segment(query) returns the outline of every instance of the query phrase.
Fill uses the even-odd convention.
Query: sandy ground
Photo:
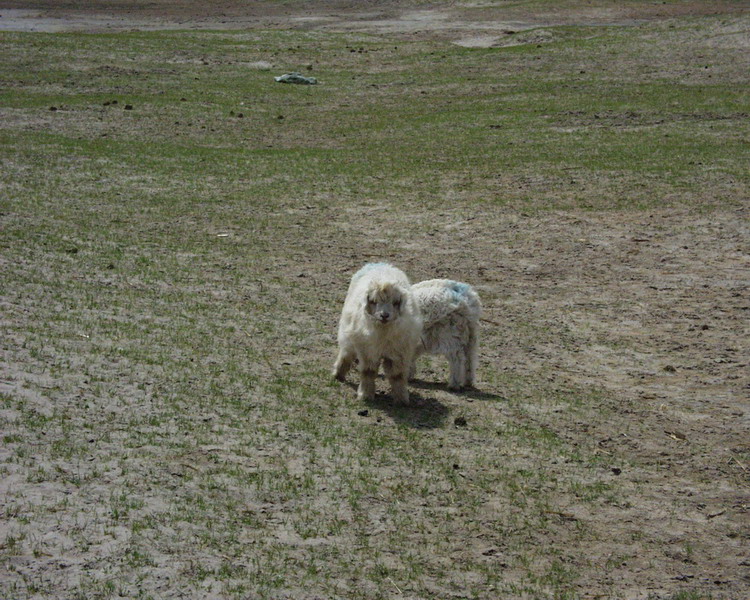
[[[167,29],[252,29],[256,28],[313,29],[327,31],[355,31],[414,37],[433,37],[451,40],[466,46],[490,46],[501,43],[507,33],[537,27],[557,25],[596,25],[633,24],[649,20],[686,16],[739,13],[747,9],[746,2],[696,2],[634,4],[624,3],[563,3],[546,7],[531,14],[523,7],[486,6],[481,3],[451,6],[389,1],[365,3],[364,8],[350,2],[326,1],[285,6],[270,2],[241,3],[224,1],[207,3],[193,0],[178,3],[161,0],[150,2],[16,2],[0,1],[0,30],[50,32],[73,31],[88,31],[92,32]]]
[[[522,214],[446,213],[430,239],[429,250],[444,248],[409,266],[412,272],[437,277],[463,271],[487,299],[487,316],[496,326],[482,348],[482,364],[501,364],[510,372],[535,374],[552,369],[561,384],[602,387],[625,408],[617,422],[577,423],[577,429],[557,433],[597,444],[603,455],[630,456],[631,468],[618,480],[638,501],[597,514],[573,514],[570,519],[583,518],[602,535],[618,540],[637,525],[666,549],[678,539],[690,539],[694,551],[675,546],[667,560],[660,554],[633,557],[615,587],[625,598],[647,598],[646,594],[688,582],[717,598],[742,598],[750,589],[748,554],[750,390],[749,345],[750,232],[747,207],[700,216],[680,211],[653,211],[649,213],[567,213],[526,216]],[[257,2],[244,9],[231,2],[92,2],[86,11],[74,2],[0,2],[0,30],[49,32],[70,31],[124,31],[132,29],[289,28],[385,33],[396,36],[437,37],[468,46],[502,45],[504,32],[555,24],[623,24],[667,17],[747,10],[746,2],[692,2],[599,8],[588,5],[568,10],[551,10],[531,16],[514,9],[480,8],[432,9],[395,2],[374,4],[369,10],[351,10],[349,3],[323,2],[304,12]],[[549,336],[528,349],[514,333],[514,324],[529,320],[548,325]],[[340,286],[342,274],[326,272],[324,255],[304,267],[312,278]],[[334,222],[322,235],[334,255],[354,252],[356,240],[347,248]],[[471,221],[465,257],[453,253],[451,239]],[[520,227],[525,232],[517,246],[497,249],[496,239],[512,239]],[[599,580],[597,588],[579,591],[583,597],[607,597],[607,587]],[[621,339],[623,351],[615,353],[598,339]],[[543,414],[538,420],[555,429],[554,414]],[[414,242],[413,256],[426,256],[427,247]],[[1,382],[3,391],[19,392],[10,379]],[[612,553],[612,546],[591,550],[603,558]],[[373,227],[386,217],[363,215]],[[665,505],[683,507],[680,515],[668,514]],[[341,228],[357,229],[355,214]],[[629,424],[638,423],[638,435],[628,435]],[[402,224],[404,238],[409,239],[408,225]],[[466,255],[477,259],[468,268]]]

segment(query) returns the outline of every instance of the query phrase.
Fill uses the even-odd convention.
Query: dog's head
[[[377,322],[381,324],[387,324],[397,320],[401,313],[406,301],[406,292],[397,285],[392,283],[373,282],[368,289],[366,297],[366,313]]]

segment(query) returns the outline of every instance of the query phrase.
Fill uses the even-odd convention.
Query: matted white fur
[[[481,303],[475,290],[468,284],[446,279],[434,279],[421,282],[412,286],[412,293],[420,309],[423,321],[423,334],[415,358],[422,354],[437,354],[447,356],[450,366],[449,389],[455,390],[474,386],[477,360],[479,321],[481,314]],[[410,372],[410,376],[415,375],[415,362]]]
[[[352,278],[344,304],[339,324],[338,335],[339,352],[334,367],[333,376],[342,382],[356,358],[360,373],[358,396],[359,400],[372,400],[375,396],[375,380],[381,361],[391,386],[391,395],[396,402],[408,403],[407,377],[420,339],[422,324],[419,309],[412,295],[410,283],[407,277],[401,270],[387,263],[369,263],[358,271]]]

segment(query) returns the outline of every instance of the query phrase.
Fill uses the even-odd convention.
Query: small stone
[[[363,417],[367,417],[369,414],[369,410],[365,409],[358,411],[358,415]]]

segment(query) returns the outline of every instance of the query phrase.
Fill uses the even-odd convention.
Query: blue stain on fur
[[[471,287],[467,284],[459,282],[451,281],[448,286],[456,297],[458,298],[465,297]]]

